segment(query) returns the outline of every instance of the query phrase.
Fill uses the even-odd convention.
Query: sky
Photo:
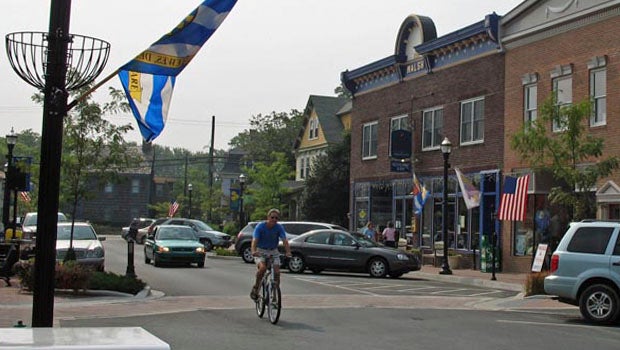
[[[157,145],[207,152],[211,143],[212,116],[215,116],[215,148],[227,150],[229,141],[236,135],[250,128],[249,121],[254,115],[305,109],[309,95],[335,96],[334,89],[339,86],[341,72],[355,69],[393,54],[399,28],[407,16],[413,14],[430,17],[435,24],[439,37],[484,19],[485,15],[493,13],[505,15],[523,0],[385,0],[239,0],[230,14],[189,65],[177,78],[167,122],[163,133],[152,142]],[[73,0],[71,8],[70,33],[102,39],[112,44],[107,65],[95,82],[100,82],[168,32],[200,4],[201,0],[176,0],[172,1],[150,0]],[[14,127],[17,133],[29,129],[41,134],[43,107],[31,101],[31,96],[38,91],[12,71],[4,47],[0,55],[0,135],[5,136]],[[0,34],[4,37],[9,33],[25,31],[48,32],[51,0],[2,0],[2,10],[0,14]],[[141,142],[142,138],[132,113],[104,117],[117,124],[131,123],[135,128],[125,136],[128,141]],[[119,78],[115,76],[93,94],[94,100],[102,103],[108,100],[108,87],[121,88]]]

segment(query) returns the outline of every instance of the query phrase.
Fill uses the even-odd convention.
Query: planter
[[[450,266],[451,269],[459,269],[463,268],[463,257],[460,255],[449,255],[448,258],[448,262]]]

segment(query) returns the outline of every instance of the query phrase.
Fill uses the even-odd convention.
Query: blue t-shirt
[[[257,240],[257,247],[262,249],[271,250],[278,248],[279,239],[286,239],[286,234],[284,229],[282,225],[277,222],[272,228],[268,228],[266,222],[260,222],[255,228],[253,234],[253,238]]]

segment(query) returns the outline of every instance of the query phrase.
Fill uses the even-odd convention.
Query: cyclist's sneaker
[[[250,294],[250,298],[253,300],[257,300],[258,296],[258,289],[257,287],[253,287]]]

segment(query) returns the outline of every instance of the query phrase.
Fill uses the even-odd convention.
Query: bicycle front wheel
[[[267,289],[264,284],[261,284],[258,291],[258,296],[256,300],[255,301],[256,312],[259,318],[262,318],[264,314],[265,310],[265,306],[267,291]]]
[[[267,310],[269,319],[272,324],[276,324],[279,320],[281,309],[281,292],[279,286],[274,283],[270,285],[270,293],[269,291]]]

